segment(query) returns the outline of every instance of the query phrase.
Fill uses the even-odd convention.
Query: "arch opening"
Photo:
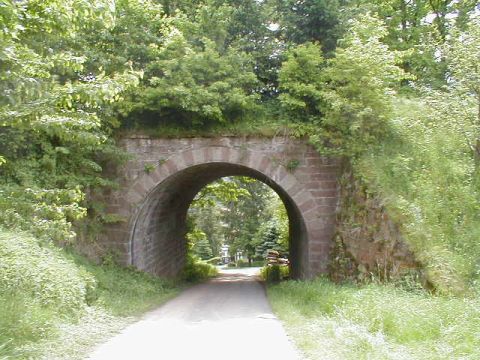
[[[223,177],[242,176],[249,177],[262,182],[267,185],[278,194],[286,209],[289,223],[289,251],[291,267],[291,274],[293,278],[302,278],[307,276],[308,252],[308,241],[305,223],[301,212],[292,197],[276,182],[264,174],[247,166],[229,163],[213,162],[188,167],[173,174],[156,185],[147,195],[140,207],[131,227],[130,242],[130,264],[141,270],[157,275],[171,277],[177,276],[183,268],[187,251],[187,212],[196,195],[207,185]]]

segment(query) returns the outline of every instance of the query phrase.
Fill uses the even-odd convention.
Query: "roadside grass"
[[[138,315],[159,305],[177,294],[182,286],[134,270],[113,265],[97,265],[80,256],[69,253],[51,244],[42,243],[30,235],[23,233],[13,233],[0,228],[0,360],[21,359],[75,360],[84,358],[95,344],[105,340],[136,319]]]
[[[93,304],[103,307],[111,314],[115,316],[134,316],[145,312],[166,301],[176,295],[181,286],[172,280],[161,279],[140,271],[115,265],[96,265],[84,257],[74,254],[69,254],[69,257],[79,266],[87,270],[88,273],[92,274],[96,281],[96,288],[91,300]]]
[[[368,191],[380,197],[390,217],[400,228],[400,232],[418,262],[422,264],[426,278],[439,293],[459,295],[468,288],[468,283],[479,274],[480,243],[478,240],[480,236],[480,176],[478,163],[473,155],[467,134],[477,134],[475,122],[470,122],[468,118],[453,120],[448,113],[453,110],[440,105],[439,99],[424,100],[400,98],[393,103],[395,111],[389,125],[391,133],[382,140],[377,148],[362,155],[354,166],[354,171],[364,181]],[[467,114],[469,110],[465,108],[461,114]]]
[[[268,287],[268,295],[274,311],[283,322],[299,349],[310,359],[436,359],[480,359],[480,296],[476,295],[468,298],[437,296],[421,291],[410,291],[390,285],[336,285],[323,277],[315,280],[304,282],[288,281]]]

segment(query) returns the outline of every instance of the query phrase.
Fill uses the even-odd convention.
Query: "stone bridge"
[[[180,271],[185,261],[186,245],[186,218],[188,209],[195,195],[208,183],[225,176],[248,176],[259,180],[270,186],[282,198],[288,213],[290,228],[290,252],[293,278],[309,278],[326,271],[329,260],[329,251],[334,233],[337,204],[337,181],[339,170],[339,160],[321,156],[305,140],[282,137],[267,138],[259,137],[228,137],[206,138],[162,139],[142,136],[131,136],[121,139],[120,144],[133,158],[120,170],[121,188],[109,194],[107,200],[109,213],[120,215],[125,221],[107,226],[101,238],[103,245],[119,254],[123,263],[160,276],[176,276]]]

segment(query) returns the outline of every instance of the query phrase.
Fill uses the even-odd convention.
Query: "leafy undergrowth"
[[[29,235],[4,231],[0,229],[0,340],[0,359],[82,359],[93,345],[107,338],[135,319],[137,315],[159,305],[176,294],[179,290],[173,284],[146,274],[112,265],[104,266],[95,265],[77,255],[68,254],[64,251],[50,244],[42,243]]]
[[[321,278],[313,281],[303,282],[289,281],[268,287],[268,295],[275,312],[285,324],[288,332],[308,359],[436,359],[480,359],[480,295],[469,298],[461,298],[436,296],[420,291],[409,291],[388,285],[367,285],[359,287],[352,285],[336,285],[325,279]]]
[[[145,273],[128,268],[121,267],[116,265],[99,266],[92,263],[83,257],[70,254],[76,264],[81,266],[95,277],[97,284],[95,294],[95,303],[102,306],[115,316],[126,316],[137,315],[146,311],[168,299],[177,293],[176,286],[173,281],[163,280]]]
[[[182,274],[182,280],[189,283],[193,283],[203,281],[209,278],[216,276],[218,272],[217,268],[213,265],[206,262],[191,254],[187,254],[186,261]]]

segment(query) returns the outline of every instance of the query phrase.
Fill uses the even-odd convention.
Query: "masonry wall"
[[[339,208],[337,212],[337,220],[336,233],[334,239],[330,264],[330,272],[333,279],[338,281],[351,280],[365,280],[373,277],[378,280],[393,280],[421,267],[404,240],[399,226],[390,217],[387,210],[379,196],[368,192],[366,186],[354,176],[351,169],[347,168],[343,171],[339,181]]]
[[[319,155],[305,140],[283,137],[270,138],[242,137],[197,138],[175,139],[155,139],[143,136],[131,136],[122,139],[119,144],[133,157],[122,169],[118,169],[121,188],[108,196],[109,212],[122,215],[124,222],[109,225],[100,239],[104,247],[116,250],[125,264],[133,265],[143,270],[160,275],[175,276],[183,264],[185,252],[185,218],[188,207],[195,194],[205,185],[223,176],[243,175],[257,178],[272,187],[280,196],[286,205],[291,223],[291,248],[296,264],[295,276],[304,278],[327,272],[330,250],[335,230],[339,160]]]

